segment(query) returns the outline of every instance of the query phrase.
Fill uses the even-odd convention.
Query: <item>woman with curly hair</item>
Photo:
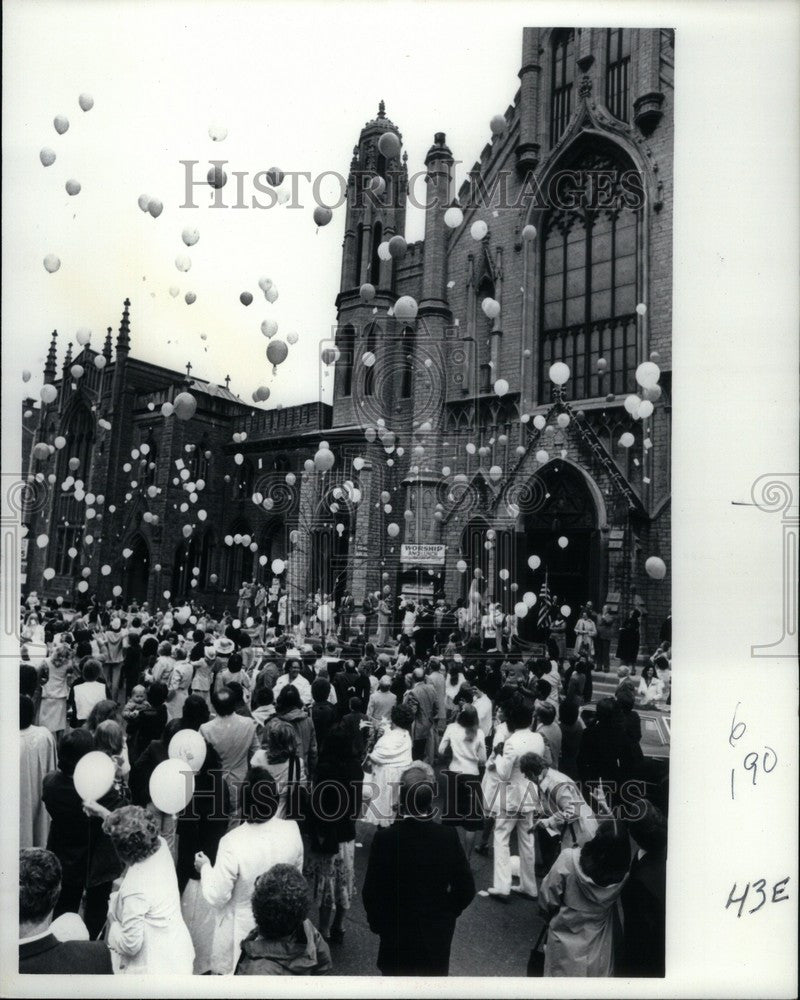
[[[291,865],[277,864],[259,877],[255,883],[251,903],[256,926],[242,942],[242,951],[235,971],[235,975],[317,975],[329,973],[332,967],[330,952],[322,936],[307,918],[309,896],[305,878]]]
[[[278,817],[285,818],[287,813],[289,790],[293,782],[306,783],[307,775],[302,756],[299,751],[299,743],[295,727],[289,722],[275,718],[266,728],[264,734],[264,746],[253,754],[249,766],[264,768],[275,781],[279,796]]]
[[[165,841],[159,836],[157,821],[145,810],[137,806],[125,806],[109,814],[103,822],[104,832],[109,836],[120,859],[126,867],[119,889],[109,899],[107,942],[112,955],[112,964],[115,974],[192,974],[194,950],[189,932],[182,918],[176,873],[171,854]]]
[[[365,770],[369,771],[364,783],[364,799],[369,799],[364,821],[376,826],[390,826],[394,820],[397,806],[399,777],[403,770],[412,763],[412,746],[411,731],[415,715],[414,710],[405,704],[398,704],[390,712],[390,727],[377,741],[366,759]]]

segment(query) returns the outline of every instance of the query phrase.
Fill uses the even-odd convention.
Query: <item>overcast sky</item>
[[[109,324],[117,331],[124,297],[131,297],[132,354],[181,371],[190,359],[195,374],[218,382],[230,373],[232,389],[247,400],[259,384],[271,385],[270,405],[317,398],[317,342],[330,334],[339,282],[344,208],[319,233],[312,219],[313,197],[307,182],[299,182],[301,209],[211,209],[209,188],[196,188],[196,210],[182,209],[186,159],[200,160],[194,176],[204,178],[211,158],[228,159],[230,170],[335,171],[346,175],[358,133],[384,98],[388,115],[401,128],[411,171],[420,170],[435,131],[445,131],[463,176],[490,137],[489,120],[512,102],[518,83],[525,5],[486,8],[471,5],[218,3],[26,2],[5,4],[4,129],[5,247],[3,278],[5,335],[16,343],[10,364],[33,372],[27,389],[37,396],[51,329],[59,330],[59,359],[79,328],[90,328],[97,348]],[[260,323],[270,316],[279,323],[279,337],[296,330],[300,338],[273,379]],[[161,199],[165,208],[157,220],[141,212],[136,201],[142,193]],[[423,214],[409,205],[408,240],[423,238]],[[270,305],[257,286],[261,276],[271,277],[280,293]],[[180,239],[185,227],[198,228],[200,241],[189,250]],[[55,150],[56,162],[45,169],[38,158],[42,146]],[[59,272],[49,275],[42,262],[49,253],[61,259]],[[77,102],[83,91],[94,97],[94,109],[84,114]],[[59,136],[52,121],[59,113],[68,117],[69,131]],[[179,253],[191,257],[191,271],[182,274],[174,264]],[[224,142],[209,139],[212,124],[229,130]],[[64,187],[71,178],[82,184],[80,194],[70,198]],[[228,181],[223,201],[234,204],[233,181]],[[242,290],[254,294],[249,308],[238,301]],[[244,187],[246,203],[255,192],[248,176]],[[322,194],[337,193],[339,185],[329,180]],[[183,301],[187,291],[197,295],[192,306]]]

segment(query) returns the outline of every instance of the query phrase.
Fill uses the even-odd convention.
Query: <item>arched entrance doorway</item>
[[[139,534],[131,544],[132,553],[126,563],[124,583],[123,587],[126,603],[136,602],[141,603],[147,600],[148,587],[150,570],[150,558],[148,546],[144,538]]]
[[[600,602],[602,567],[598,509],[583,473],[570,464],[562,461],[553,461],[537,472],[531,484],[534,508],[524,515],[521,543],[518,550],[517,579],[523,592],[530,590],[540,597],[542,586],[546,579],[551,599],[556,608],[566,604],[572,610],[567,619],[567,643],[574,643],[573,627],[582,604],[592,601],[596,610]],[[520,637],[527,640],[542,639],[542,633],[538,625],[541,606],[538,602],[520,624]],[[534,571],[528,565],[529,556],[536,554],[542,562]],[[558,545],[561,537],[568,539],[565,547]]]

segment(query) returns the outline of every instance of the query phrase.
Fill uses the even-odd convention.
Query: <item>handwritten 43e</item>
[[[776,767],[778,760],[776,752],[770,746],[764,745],[762,752],[751,750],[745,753],[741,766],[747,771],[751,771],[753,787],[757,784],[759,770],[764,774],[770,774]],[[737,721],[736,714],[741,703],[737,701],[737,705],[734,711],[728,740],[731,747],[736,749],[739,740],[743,738],[747,731],[746,723],[742,721]],[[731,771],[731,798],[735,800],[737,767],[733,767]]]

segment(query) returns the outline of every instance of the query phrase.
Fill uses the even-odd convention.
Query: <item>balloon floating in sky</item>
[[[389,245],[388,241],[384,241],[379,244],[378,249],[378,256],[381,261],[387,262],[391,259],[391,255],[389,249]]]
[[[536,227],[530,224],[527,225],[522,228],[522,236],[523,240],[527,241],[531,241],[535,239],[537,234]]]
[[[563,362],[556,362],[549,368],[549,379],[556,385],[564,385],[570,376],[570,368]]]
[[[277,333],[278,329],[278,324],[275,320],[267,319],[262,322],[261,329],[262,334],[269,339]]]
[[[299,338],[297,332],[291,331],[287,336],[287,342],[290,346],[296,344]]]
[[[387,130],[381,137],[378,143],[378,147],[381,154],[388,160],[400,154],[401,146],[398,136],[393,132]]]
[[[626,432],[620,436],[619,440],[619,444],[626,449],[631,447],[634,443],[635,439],[632,433]]]
[[[95,366],[98,370],[102,370],[107,365],[107,360],[101,353],[95,356],[94,362]]]
[[[332,212],[330,208],[326,206],[318,206],[314,209],[313,216],[314,221],[318,227],[323,227],[329,224],[332,218]]]
[[[490,121],[490,129],[493,135],[498,136],[502,135],[506,130],[507,124],[504,115],[498,114],[492,117]]]
[[[171,286],[169,290],[169,294],[174,298],[179,295],[180,290],[178,286]]]
[[[335,462],[335,457],[329,448],[320,447],[314,456],[313,464],[316,470],[322,472],[327,472],[332,468]]]
[[[270,394],[270,389],[266,386],[259,386],[255,392],[255,396],[257,401],[265,401],[269,398]]]
[[[652,361],[645,361],[638,365],[635,374],[635,378],[637,383],[644,388],[648,388],[657,384],[661,374],[659,366]]]
[[[43,263],[45,268],[48,273],[54,273],[58,271],[61,265],[60,257],[54,254],[49,254],[44,258]]]
[[[54,163],[56,159],[56,154],[50,147],[45,147],[40,150],[39,158],[43,166],[48,167]]]
[[[208,130],[209,137],[215,142],[222,142],[227,137],[228,131],[226,127],[219,125],[211,125]]]
[[[82,111],[87,112],[93,108],[94,104],[94,98],[88,93],[84,92],[79,95],[78,102]]]
[[[200,237],[199,230],[195,228],[187,228],[182,231],[182,239],[185,245],[189,247],[193,246],[198,242]]]
[[[197,408],[197,400],[190,392],[182,392],[176,396],[170,412],[174,412],[177,417],[182,420],[190,420],[194,415]],[[171,405],[165,403],[162,407],[162,413],[164,413],[164,407]]]
[[[452,206],[444,212],[444,224],[450,228],[456,228],[462,224],[464,219],[463,212],[458,206]]]
[[[138,197],[137,202],[139,207],[142,212],[147,213],[151,199],[150,195],[143,194]]]
[[[660,557],[652,556],[645,561],[645,570],[650,577],[656,580],[660,580],[664,578],[667,572],[667,567],[664,561]]]
[[[149,214],[154,218],[158,218],[163,210],[163,204],[158,198],[154,198],[149,201],[148,208]]]
[[[473,239],[477,241],[480,241],[484,239],[488,233],[488,227],[485,221],[481,220],[478,220],[473,223],[470,229],[470,233]]]
[[[75,196],[80,193],[81,189],[81,185],[76,179],[71,179],[66,182],[65,187],[66,191],[69,196]]]
[[[178,255],[175,259],[175,265],[178,270],[182,272],[188,272],[191,267],[191,259],[186,255]]]
[[[253,297],[251,293],[247,291],[243,291],[240,295],[239,299],[242,304],[247,307],[252,303]]]
[[[636,313],[641,316],[645,315],[647,311],[647,307],[645,303],[638,303],[635,308]]]
[[[31,378],[31,372],[25,368],[22,373],[22,378],[23,382],[27,383]]]
[[[265,293],[265,297],[268,302],[272,304],[276,301],[279,296],[278,290],[273,284],[269,287]]]
[[[271,279],[267,277],[263,277],[259,279],[258,284],[259,288],[265,293],[272,287],[273,283]]]
[[[375,286],[369,283],[364,283],[360,289],[360,296],[363,302],[367,303],[371,302],[375,297],[376,291]]]
[[[285,342],[278,340],[272,340],[267,348],[267,358],[273,366],[273,374],[276,374],[277,365],[281,364],[286,358],[288,354],[288,348]]]
[[[215,189],[221,189],[227,182],[227,175],[221,166],[213,166],[208,172],[207,177],[207,181],[210,186]]]
[[[69,121],[67,117],[63,115],[57,115],[54,119],[54,128],[59,135],[64,135],[69,128]]]
[[[567,536],[560,536],[558,539],[558,543],[559,547],[563,549],[567,547],[569,543]]]
[[[187,305],[193,304],[196,300],[196,294],[193,292],[187,292],[185,296],[185,301]]]
[[[509,390],[509,383],[504,379],[497,379],[494,384],[494,392],[499,396],[504,396]]]

